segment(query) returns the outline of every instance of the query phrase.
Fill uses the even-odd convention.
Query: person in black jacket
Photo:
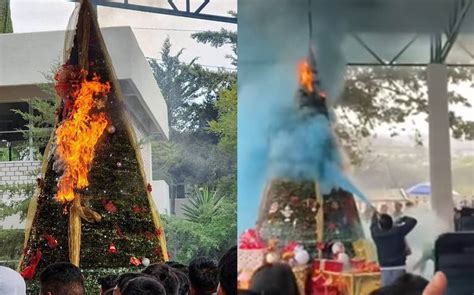
[[[403,216],[396,225],[389,214],[379,214],[375,212],[372,217],[371,230],[371,234],[377,249],[377,253],[381,271],[381,286],[383,287],[391,284],[404,274],[406,270],[406,265],[407,247],[405,237],[417,224],[417,220],[411,217]]]

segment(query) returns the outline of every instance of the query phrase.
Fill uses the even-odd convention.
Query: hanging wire
[[[311,45],[313,42],[313,30],[312,17],[311,0],[309,0],[307,1],[308,5],[308,30],[309,46],[311,49]]]

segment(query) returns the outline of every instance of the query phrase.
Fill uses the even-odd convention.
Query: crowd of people
[[[175,262],[170,262],[151,264],[140,272],[131,272],[118,275],[109,275],[98,280],[97,288],[101,295],[217,295],[237,295],[237,248],[232,246],[222,257],[219,262],[206,257],[195,258],[188,266]],[[41,273],[39,277],[40,288],[39,295],[85,295],[84,277],[79,267],[67,262],[59,262],[47,266]],[[22,295],[26,294],[25,280],[14,270],[4,267],[0,267],[0,295]]]

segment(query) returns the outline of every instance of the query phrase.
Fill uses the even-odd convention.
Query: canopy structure
[[[419,183],[405,190],[406,194],[410,195],[423,196],[431,196],[431,194],[432,192],[430,183]],[[455,191],[453,191],[452,194],[454,196],[460,196],[458,195],[460,194]]]
[[[343,0],[339,1],[323,0],[273,0],[271,6],[265,1],[240,0],[239,5],[239,85],[253,85],[244,89],[239,95],[251,88],[260,88],[259,93],[265,93],[265,85],[257,86],[252,80],[271,71],[275,81],[284,81],[288,79],[288,74],[278,76],[278,71],[291,70],[293,64],[305,54],[309,44],[319,49],[319,60],[327,59],[327,69],[341,59],[349,66],[420,66],[426,67],[428,92],[431,201],[432,209],[443,219],[452,221],[452,183],[448,102],[448,85],[447,66],[474,66],[474,10],[472,0]],[[249,144],[239,142],[239,160],[245,167],[245,156],[251,152]],[[240,182],[239,187],[247,185],[243,169],[239,168]],[[243,94],[239,99],[239,113],[244,111],[246,104]],[[242,198],[253,198],[258,197],[242,191]],[[312,15],[312,25],[308,26],[308,14]],[[239,125],[251,123],[242,122],[239,114]],[[259,73],[254,75],[248,75],[249,72]],[[252,209],[244,208],[240,212]]]

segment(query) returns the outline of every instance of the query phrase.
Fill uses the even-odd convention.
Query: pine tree
[[[142,263],[140,258],[147,257],[153,263],[168,259],[164,235],[157,212],[150,194],[151,186],[146,184],[139,153],[132,129],[124,110],[120,87],[114,73],[90,3],[83,0],[70,56],[56,76],[56,90],[63,101],[57,112],[57,123],[44,158],[42,178],[38,180],[37,194],[30,204],[31,229],[26,230],[26,245],[20,265],[23,276],[34,280],[47,265],[60,261],[69,261],[80,266],[85,272],[134,267]],[[99,124],[103,124],[96,142],[93,157],[87,176],[88,186],[75,179],[69,163],[77,156],[84,158],[84,149],[79,148],[75,154],[68,152],[86,144],[78,140],[82,132],[86,132]],[[81,113],[81,104],[86,104],[85,86],[98,87],[93,91],[90,110],[86,111],[89,121],[79,121],[76,129],[72,123]],[[91,133],[87,141],[95,140]]]

